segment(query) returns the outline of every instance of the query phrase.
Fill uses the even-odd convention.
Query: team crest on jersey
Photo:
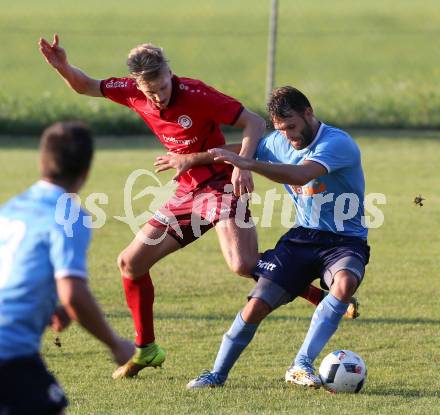
[[[180,116],[179,116],[177,121],[179,125],[185,129],[187,129],[191,127],[192,125],[192,121],[190,117],[186,115],[182,115]]]

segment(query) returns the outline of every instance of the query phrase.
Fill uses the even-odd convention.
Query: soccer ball
[[[324,388],[333,393],[338,393],[342,392],[349,393],[358,393],[362,388],[365,382],[367,375],[367,369],[365,364],[361,357],[352,351],[346,350],[338,350],[327,355],[323,360],[319,368],[319,374],[323,383]]]

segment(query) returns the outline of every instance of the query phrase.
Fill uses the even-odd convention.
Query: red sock
[[[300,296],[316,306],[320,303],[324,296],[324,291],[321,289],[311,284],[310,284]]]
[[[154,288],[149,272],[145,275],[136,279],[127,278],[123,276],[122,278],[127,304],[131,311],[132,316],[136,333],[135,344],[138,346],[143,346],[154,341],[153,309],[154,295]]]

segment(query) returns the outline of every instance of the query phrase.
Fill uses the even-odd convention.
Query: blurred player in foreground
[[[134,345],[116,335],[108,324],[88,288],[86,259],[91,233],[84,223],[87,216],[73,198],[86,181],[93,155],[93,142],[90,132],[83,124],[76,122],[59,122],[44,130],[40,146],[40,165],[41,179],[25,192],[13,198],[0,207],[0,414],[60,414],[68,404],[63,391],[55,379],[47,370],[39,354],[42,334],[49,323],[56,331],[64,330],[73,318],[91,334],[107,346],[117,364],[125,364],[134,353]],[[64,228],[62,219],[69,217],[72,210],[78,213],[78,219],[69,230]],[[57,297],[60,303],[57,307]]]
[[[280,306],[294,300],[314,279],[319,278],[322,285],[330,290],[315,310],[309,330],[301,347],[285,376],[286,382],[317,388],[321,386],[321,381],[313,366],[314,361],[336,330],[341,318],[347,310],[349,302],[363,278],[366,265],[369,259],[369,247],[367,243],[367,229],[363,225],[365,184],[359,148],[350,136],[345,132],[320,122],[315,116],[309,101],[301,92],[291,86],[274,89],[268,108],[276,131],[260,141],[255,156],[256,160],[245,159],[234,153],[223,149],[210,150],[217,161],[222,161],[243,169],[251,170],[285,186],[292,198],[296,209],[296,226],[281,237],[276,246],[263,254],[253,273],[258,280],[243,310],[238,313],[230,329],[225,333],[212,371],[203,373],[187,385],[188,389],[222,386],[235,362],[252,339],[260,322],[271,312]]]
[[[165,352],[155,341],[153,318],[154,289],[150,273],[151,267],[162,258],[191,243],[211,228],[215,227],[224,257],[231,270],[240,275],[249,276],[259,257],[256,234],[247,205],[238,198],[253,191],[252,173],[221,163],[215,164],[211,155],[206,156],[206,150],[226,144],[220,128],[221,124],[232,125],[242,130],[243,138],[240,153],[244,158],[251,158],[255,152],[258,141],[265,131],[265,124],[262,118],[248,110],[238,101],[197,80],[173,75],[161,48],[148,44],[141,45],[131,50],[127,62],[130,73],[128,77],[99,80],[91,78],[82,71],[68,63],[65,50],[59,46],[59,40],[56,34],[52,44],[40,38],[40,49],[46,60],[76,93],[97,97],[105,97],[135,111],[144,121],[170,153],[158,159],[156,166],[158,171],[175,168],[178,187],[174,195],[146,224],[130,244],[120,254],[118,260],[127,303],[131,311],[136,333],[136,353],[133,359],[114,373],[113,378],[133,377],[143,368],[161,366],[165,359]],[[321,295],[321,290],[311,287],[314,294],[312,301]]]

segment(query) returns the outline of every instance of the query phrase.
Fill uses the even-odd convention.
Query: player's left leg
[[[286,382],[313,387],[319,387],[321,383],[320,379],[315,374],[313,362],[336,330],[342,317],[347,310],[351,298],[364,277],[365,268],[368,263],[370,249],[365,240],[348,238],[334,246],[324,243],[318,248],[311,251],[313,258],[314,265],[320,269],[321,277],[321,283],[330,288],[330,292],[321,302],[315,311],[306,337],[293,363],[286,373]]]
[[[242,352],[251,341],[260,323],[270,312],[294,299],[304,288],[305,283],[301,278],[297,278],[303,269],[304,259],[301,254],[297,257],[295,253],[289,252],[289,247],[282,243],[277,245],[276,249],[267,251],[261,256],[264,264],[273,265],[276,257],[278,261],[276,266],[261,266],[256,268],[255,273],[258,277],[258,280],[248,297],[249,300],[243,310],[238,313],[232,325],[223,337],[212,371],[203,373],[188,383],[187,388],[192,389],[221,386],[224,384],[230,371]],[[299,274],[291,276],[292,265],[298,263]],[[291,290],[284,286],[288,284]]]
[[[321,383],[318,376],[315,375],[315,371],[313,365],[314,361],[336,330],[342,317],[347,310],[350,301],[357,288],[359,281],[357,276],[352,272],[348,270],[340,270],[335,276],[329,293],[320,303],[314,313],[307,335],[295,359],[293,365],[286,371],[286,381],[289,383],[294,383],[305,386],[314,387],[319,387]]]
[[[177,250],[181,247],[177,240],[168,233],[167,228],[154,226],[150,221],[144,225],[142,229],[129,245],[122,251],[118,258],[118,264],[121,273],[126,300],[132,316],[136,334],[135,340],[136,348],[135,355],[125,364],[119,367],[111,376],[116,379],[136,376],[138,372],[144,368],[161,366],[165,359],[165,351],[155,343],[153,312],[153,306],[155,297],[153,284],[150,274],[150,269],[156,262]],[[154,244],[148,241],[161,241]]]
[[[187,384],[187,389],[194,389],[223,386],[231,369],[244,350],[252,340],[259,325],[267,315],[280,306],[290,302],[294,297],[280,286],[269,279],[261,276],[253,289],[249,295],[247,304],[237,315],[229,330],[224,334],[212,371],[206,371],[196,378],[191,381]]]
[[[223,386],[228,376],[229,372],[243,351],[248,345],[254,336],[260,322],[271,312],[271,307],[259,298],[251,298],[246,305],[243,310],[238,312],[233,323],[227,332],[224,334],[212,371],[205,371],[187,384],[187,389],[194,389]]]

